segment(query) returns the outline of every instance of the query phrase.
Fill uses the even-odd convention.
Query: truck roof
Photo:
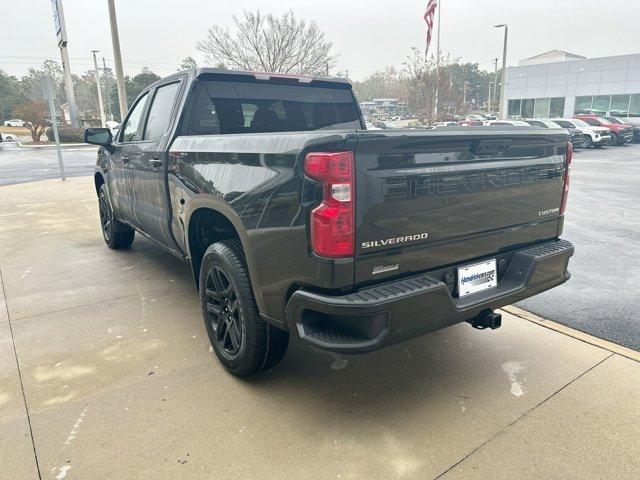
[[[192,78],[199,78],[206,75],[224,76],[228,76],[229,80],[235,77],[254,78],[258,80],[283,79],[298,79],[298,83],[334,83],[343,87],[351,84],[347,78],[304,75],[261,72],[255,72],[234,70],[230,70],[208,67],[197,67],[183,70],[162,78],[150,85],[145,90],[159,82],[163,82],[170,78],[179,76],[186,73]]]

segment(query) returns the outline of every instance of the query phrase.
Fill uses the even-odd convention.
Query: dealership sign
[[[63,8],[62,7],[61,0],[51,0],[53,12],[54,28],[56,32],[58,44],[59,47],[65,46],[67,42],[66,30],[64,20]]]

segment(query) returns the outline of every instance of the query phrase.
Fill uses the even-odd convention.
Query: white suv
[[[550,118],[549,120],[559,125],[564,128],[575,128],[582,132],[585,136],[585,141],[584,148],[588,148],[592,146],[598,148],[602,146],[611,144],[612,140],[611,132],[608,128],[591,126],[582,120],[576,119]]]

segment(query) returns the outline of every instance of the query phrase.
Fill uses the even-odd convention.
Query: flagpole
[[[444,0],[438,0],[437,9],[437,30],[436,49],[437,47],[436,56],[436,78],[435,101],[435,119],[437,122],[438,116],[439,80],[440,58],[440,19],[441,5]]]

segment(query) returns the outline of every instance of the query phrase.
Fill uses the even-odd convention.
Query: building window
[[[611,95],[610,115],[613,116],[625,117],[628,116],[629,104],[630,99],[630,95],[626,94],[621,94],[617,95]]]
[[[523,101],[522,99],[521,113],[521,117],[524,118],[529,118],[533,117],[534,111],[534,109],[535,99],[524,99]]]
[[[630,97],[628,116],[631,117],[640,117],[640,94],[631,94]]]
[[[610,108],[610,95],[600,95],[594,96],[591,109],[591,114],[602,116],[606,115]]]
[[[516,100],[509,100],[508,105],[508,116],[511,117],[520,118],[521,100],[519,99]]]
[[[559,97],[555,98],[550,98],[550,108],[549,117],[556,118],[560,118],[564,116],[565,97]]]
[[[591,114],[592,96],[576,96],[575,108],[574,113],[577,114]]]
[[[550,98],[537,98],[535,100],[534,113],[533,117],[538,118],[545,118],[549,117],[550,102]]]

